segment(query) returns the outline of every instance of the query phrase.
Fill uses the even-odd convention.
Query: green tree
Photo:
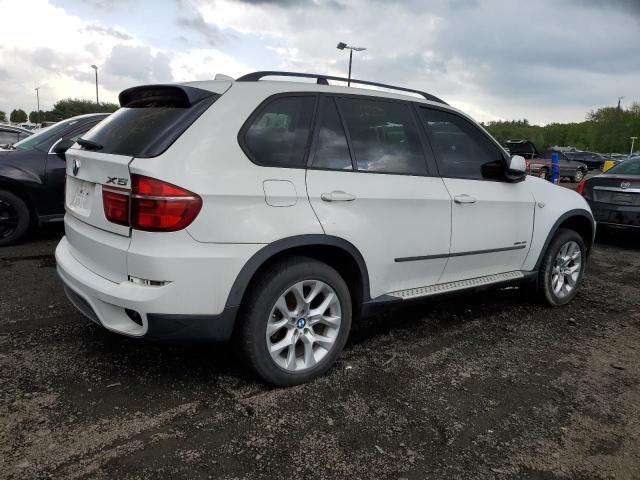
[[[0,111],[0,122],[5,122],[7,121],[6,117],[6,113],[4,111]]]
[[[41,123],[42,120],[40,119],[44,116],[42,114],[43,112],[32,111],[29,115],[29,121],[32,123]]]
[[[10,121],[14,123],[22,123],[27,121],[27,115],[25,111],[21,109],[15,109],[11,112],[10,117]]]
[[[551,123],[544,126],[531,125],[527,120],[518,120],[489,122],[485,127],[502,145],[509,139],[529,139],[540,149],[552,146],[571,146],[579,149],[599,152],[606,154],[612,152],[625,153],[629,152],[631,136],[640,136],[640,103],[635,103],[627,109],[620,109],[613,107],[606,107],[588,112],[584,122],[562,124],[558,123]]]
[[[79,115],[93,113],[111,113],[119,108],[117,104],[111,103],[101,103],[98,105],[94,102],[88,100],[74,99],[64,99],[55,103],[52,110],[46,113],[46,121],[58,121]]]

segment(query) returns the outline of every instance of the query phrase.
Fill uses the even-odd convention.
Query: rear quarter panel
[[[145,159],[135,158],[130,166],[131,173],[142,174],[176,184],[201,196],[203,203],[202,209],[195,221],[186,230],[196,241],[220,243],[269,243],[292,235],[324,233],[309,203],[305,183],[305,169],[274,168],[258,166],[250,161],[238,144],[238,133],[246,120],[262,101],[273,94],[281,92],[283,87],[265,82],[237,82],[225,93],[185,131],[168,150],[158,157]],[[266,203],[264,182],[268,180],[278,180],[290,182],[293,186],[286,206],[274,206]],[[301,90],[310,90],[302,85]]]

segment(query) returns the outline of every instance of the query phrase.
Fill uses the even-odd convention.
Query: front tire
[[[14,244],[21,240],[26,234],[29,228],[31,218],[29,210],[26,204],[21,198],[10,192],[4,190],[0,190],[0,247]]]
[[[573,230],[565,229],[559,229],[546,251],[542,260],[538,276],[538,288],[540,298],[547,304],[554,307],[564,305],[570,302],[576,295],[582,280],[586,264],[586,247],[581,236]]]
[[[243,353],[249,365],[259,378],[266,382],[279,386],[290,386],[310,381],[326,372],[334,362],[345,345],[351,327],[352,309],[350,292],[345,282],[338,272],[328,265],[306,257],[295,257],[272,265],[254,282],[247,297],[239,320],[241,324],[240,339]]]
[[[584,178],[585,174],[585,173],[582,169],[578,169],[572,178],[572,183],[578,183]]]

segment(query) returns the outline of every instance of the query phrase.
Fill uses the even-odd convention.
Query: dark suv
[[[590,170],[597,169],[601,169],[604,163],[605,159],[604,157],[597,153],[585,151],[566,151],[565,154],[570,160],[579,162],[585,164]]]

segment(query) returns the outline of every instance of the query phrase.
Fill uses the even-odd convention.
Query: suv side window
[[[325,169],[348,170],[353,170],[351,157],[343,126],[333,98],[325,96],[322,100],[321,117],[318,130],[317,144],[312,164],[312,167]]]
[[[315,102],[315,96],[292,96],[276,98],[265,105],[260,109],[247,130],[244,139],[246,146],[252,155],[255,162],[264,166],[294,168],[305,168],[305,153],[308,142],[311,124],[314,112]]]
[[[473,124],[460,116],[450,113],[438,110],[419,107],[420,114],[429,132],[434,147],[439,154],[437,160],[439,172],[442,177],[477,179],[503,179],[504,165],[501,151]]]
[[[357,169],[363,171],[420,175],[427,175],[427,169],[425,156],[411,109],[407,104],[395,102],[350,98],[340,98],[338,102],[350,137],[352,150],[355,157]]]

